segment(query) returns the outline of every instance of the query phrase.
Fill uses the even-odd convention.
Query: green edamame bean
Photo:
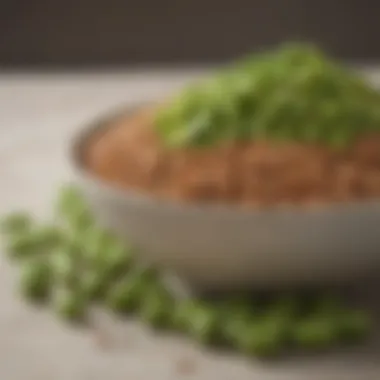
[[[78,267],[79,259],[75,256],[75,252],[70,247],[66,246],[67,247],[61,247],[52,252],[49,259],[51,264],[54,280],[58,283],[71,284],[77,281],[78,273],[80,269]]]
[[[86,207],[82,206],[77,206],[70,209],[62,211],[59,215],[62,221],[69,230],[74,231],[78,231],[84,233],[93,226],[94,222],[93,218],[90,212]]]
[[[317,349],[317,350],[330,348],[336,344],[339,338],[339,330],[336,324],[336,322],[333,316],[320,315],[316,315],[299,321],[294,325],[292,337],[294,342],[301,348],[306,348]]]
[[[190,314],[186,317],[184,321],[185,327],[189,334],[197,340],[203,344],[212,344],[221,342],[224,340],[222,330],[220,324],[220,317],[216,308],[206,305],[201,302],[194,302],[190,308]]]
[[[98,227],[93,226],[87,229],[84,233],[79,235],[78,241],[81,246],[82,250],[87,252],[90,258],[95,261],[101,259],[106,256],[106,252],[112,245],[113,241],[110,234],[102,230]]]
[[[24,233],[30,230],[33,224],[33,220],[29,214],[25,212],[14,212],[4,217],[1,223],[1,228],[3,233],[10,234],[15,234]]]
[[[7,245],[7,251],[11,257],[16,258],[20,258],[29,257],[42,252],[43,248],[39,246],[37,241],[36,236],[29,232],[26,233],[10,237],[9,241]]]
[[[67,185],[62,188],[58,197],[57,204],[57,209],[58,215],[64,219],[68,223],[71,228],[76,229],[85,229],[93,224],[93,219],[88,207],[87,206],[81,193],[75,186],[71,185]]]
[[[85,260],[86,273],[82,279],[84,288],[96,298],[102,295],[115,280],[122,279],[123,276],[127,276],[131,268],[130,265],[129,253],[122,247],[113,246],[108,251],[100,252],[97,254],[93,255],[93,253],[87,253]]]
[[[173,306],[174,300],[165,292],[161,290],[155,289],[150,289],[144,297],[141,302],[140,310],[139,314],[142,320],[154,327],[169,327],[171,324],[170,312]]]
[[[94,252],[89,252],[90,259],[93,263],[95,267],[100,268],[105,272],[109,273],[110,276],[117,276],[125,274],[127,270],[131,268],[133,257],[131,249],[126,248],[122,244],[112,240],[102,244],[97,245]]]
[[[67,184],[62,186],[58,194],[57,201],[58,209],[61,210],[66,210],[72,208],[70,207],[75,207],[83,204],[83,197],[79,189],[75,186],[71,184]]]
[[[121,276],[127,274],[130,269],[131,271],[133,260],[133,255],[131,250],[126,249],[122,246],[113,246],[107,253],[105,260],[104,266],[109,277],[116,276]]]
[[[100,300],[100,298],[106,294],[107,290],[110,285],[110,279],[106,278],[103,273],[99,273],[93,270],[88,270],[81,274],[79,279],[82,292],[86,295],[88,299],[93,300]]]
[[[47,249],[55,248],[64,242],[64,234],[62,230],[56,226],[52,225],[47,225],[35,230],[34,232],[36,241],[40,244],[41,247],[45,247]]]
[[[240,341],[242,332],[247,330],[249,326],[253,323],[256,317],[248,313],[244,310],[239,311],[231,310],[228,312],[223,315],[222,330],[225,342],[226,342],[233,347],[240,348]]]
[[[18,257],[29,256],[29,255],[46,253],[50,249],[55,247],[62,243],[63,239],[63,235],[61,230],[54,226],[48,226],[47,226],[30,229],[26,232],[17,234],[13,236],[9,237],[8,250],[13,256]]]
[[[151,289],[152,283],[149,272],[144,272],[144,270],[136,270],[135,272],[127,276],[112,287],[107,297],[107,304],[115,311],[125,313],[136,311],[140,305],[142,300],[146,293],[147,289]]]
[[[194,300],[179,300],[175,305],[172,318],[173,320],[173,325],[176,330],[183,332],[188,332],[188,318],[194,307]]]
[[[22,294],[26,297],[31,300],[38,301],[44,300],[48,295],[50,291],[51,285],[51,271],[47,261],[39,259],[31,259],[25,262],[24,262],[21,268],[21,274],[19,286]]]
[[[238,331],[237,341],[240,349],[248,354],[260,357],[270,357],[278,355],[284,347],[284,334],[283,325],[276,320],[266,320],[264,319],[260,321],[255,321],[252,323],[242,327],[240,331]]]
[[[350,311],[347,311],[338,318],[339,332],[341,339],[348,342],[354,342],[362,340],[369,336],[372,326],[372,322],[371,317],[368,312],[360,310],[354,310]]]
[[[53,308],[60,317],[66,320],[71,321],[81,321],[85,318],[87,309],[87,301],[83,294],[75,288],[66,286],[63,286],[58,288],[53,292],[52,303]]]
[[[139,305],[140,300],[140,296],[139,291],[135,289],[135,285],[130,283],[120,283],[111,288],[109,295],[108,293],[107,302],[111,309],[116,312],[125,313],[135,312]]]
[[[88,209],[83,207],[84,208],[75,208],[75,209],[71,211],[70,215],[68,215],[67,219],[70,227],[73,229],[81,231],[85,231],[90,228],[94,223],[92,215]]]

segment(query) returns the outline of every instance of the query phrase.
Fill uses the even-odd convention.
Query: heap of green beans
[[[61,191],[56,207],[56,216],[52,222],[42,225],[33,220],[27,212],[16,212],[5,217],[2,226],[10,258],[20,265],[19,287],[22,294],[29,300],[50,305],[58,315],[69,321],[86,321],[91,305],[96,303],[124,315],[134,314],[151,327],[178,331],[206,345],[223,345],[254,356],[265,357],[277,355],[284,352],[290,347],[313,350],[327,349],[343,342],[356,342],[364,339],[371,332],[371,319],[367,312],[347,307],[340,298],[323,293],[310,296],[291,294],[280,294],[268,296],[244,294],[214,298],[196,298],[178,299],[165,287],[158,271],[153,268],[140,265],[133,250],[111,234],[97,226],[80,193],[73,186],[67,186]]]
[[[362,79],[357,73],[346,68],[328,58],[320,51],[312,46],[301,44],[291,44],[267,53],[248,57],[216,73],[213,77],[186,88],[164,106],[157,114],[155,126],[164,143],[172,147],[194,147],[209,146],[224,141],[247,141],[255,139],[263,139],[277,141],[299,141],[305,143],[316,143],[338,148],[347,146],[359,135],[380,131],[380,94]]]

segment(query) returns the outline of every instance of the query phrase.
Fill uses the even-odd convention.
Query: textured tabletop
[[[36,309],[22,302],[13,291],[17,272],[2,255],[0,259],[0,379],[24,380],[95,380],[99,379],[118,380],[167,380],[185,378],[230,380],[234,378],[245,379],[261,379],[356,380],[360,378],[371,380],[380,379],[380,351],[369,348],[334,355],[309,358],[294,358],[274,364],[258,363],[224,353],[207,352],[187,342],[171,336],[157,336],[132,321],[117,321],[99,312],[94,313],[93,329],[71,328],[60,322],[49,312]],[[71,176],[66,157],[66,151],[71,137],[81,124],[114,107],[133,102],[150,100],[168,93],[202,72],[196,71],[139,72],[122,74],[32,75],[0,75],[0,214],[16,207],[26,207],[40,215],[46,215],[57,186]],[[373,70],[373,76],[377,81],[377,73]]]

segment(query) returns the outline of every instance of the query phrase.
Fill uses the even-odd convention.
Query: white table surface
[[[177,338],[156,336],[132,322],[113,321],[103,317],[94,321],[96,328],[92,330],[67,327],[48,311],[36,309],[22,302],[17,296],[14,286],[17,272],[2,255],[0,259],[0,380],[95,380],[99,379],[116,380],[167,380],[185,378],[230,380],[235,377],[243,380],[254,379],[356,380],[362,378],[366,380],[380,379],[380,351],[364,348],[361,353],[351,352],[345,354],[286,360],[273,364],[261,364],[228,354],[206,352]],[[24,206],[41,216],[48,213],[50,203],[59,184],[71,177],[66,157],[66,150],[71,137],[81,124],[114,107],[132,102],[150,100],[168,93],[201,74],[200,70],[184,71],[159,71],[104,74],[54,74],[38,75],[24,74],[0,74],[0,213]],[[380,73],[376,68],[369,73],[379,83]]]

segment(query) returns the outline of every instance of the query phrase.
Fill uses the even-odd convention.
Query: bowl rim
[[[157,198],[131,188],[127,190],[120,188],[113,184],[103,180],[89,171],[86,167],[83,161],[83,150],[89,140],[96,133],[104,131],[113,126],[113,122],[124,116],[132,115],[136,112],[152,104],[144,102],[134,102],[115,107],[109,111],[94,117],[88,123],[82,124],[77,128],[78,132],[74,133],[69,144],[69,162],[74,171],[75,175],[78,175],[86,181],[99,189],[110,197],[123,202],[128,198],[135,203],[146,206],[165,207],[166,209],[177,210],[195,213],[211,213],[223,213],[250,216],[260,213],[271,213],[276,214],[285,212],[300,213],[307,213],[341,212],[349,210],[358,210],[362,211],[365,208],[373,209],[375,207],[380,208],[380,197],[362,201],[338,202],[324,202],[300,204],[286,203],[275,204],[267,206],[249,207],[238,204],[184,202],[172,200],[164,198]]]

